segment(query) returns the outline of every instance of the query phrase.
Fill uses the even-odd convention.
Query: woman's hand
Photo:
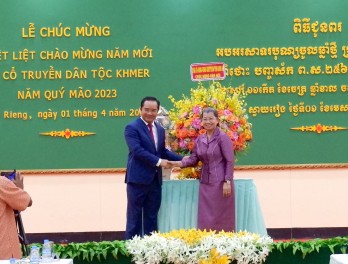
[[[177,167],[182,167],[182,162],[180,161],[168,161],[168,165],[170,168]]]
[[[231,196],[231,192],[232,190],[231,185],[231,181],[225,181],[223,184],[223,197],[227,197]]]

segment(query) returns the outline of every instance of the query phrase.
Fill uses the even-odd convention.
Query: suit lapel
[[[151,137],[150,132],[147,126],[141,118],[139,116],[139,122],[140,120],[139,124],[142,129],[144,134],[146,134],[146,137],[148,140],[154,147],[155,149],[155,144]],[[157,132],[158,134],[158,130],[157,128]]]
[[[156,122],[154,122],[155,126],[156,126],[157,134],[157,141],[160,137],[161,139],[162,134],[162,130],[159,128],[159,124]]]
[[[155,127],[156,125],[157,137],[157,147],[156,152],[159,147],[160,142],[160,138],[162,138],[163,134],[162,136],[162,131],[159,126],[159,125],[155,120],[154,123]],[[154,143],[155,147],[156,147],[156,146]]]

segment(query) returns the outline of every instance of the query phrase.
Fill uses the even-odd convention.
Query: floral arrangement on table
[[[272,247],[273,241],[269,236],[261,236],[257,234],[250,233],[243,231],[237,233],[229,232],[202,231],[194,229],[186,230],[182,229],[172,231],[168,233],[152,233],[151,235],[142,237],[136,236],[132,239],[126,241],[126,248],[132,256],[132,260],[137,264],[141,264],[145,263],[152,264],[164,263],[187,264],[203,264],[218,263],[225,264],[233,262],[239,264],[260,263],[264,262]]]
[[[172,129],[170,133],[171,138],[170,146],[173,151],[183,155],[187,155],[194,149],[194,142],[198,135],[205,133],[205,129],[201,125],[201,114],[203,109],[207,107],[214,107],[218,112],[220,121],[219,123],[221,130],[227,134],[233,142],[235,154],[241,154],[246,152],[252,139],[252,134],[251,129],[253,124],[249,123],[246,107],[245,95],[230,92],[230,88],[222,86],[219,82],[212,82],[209,87],[205,87],[202,83],[198,83],[198,87],[190,89],[190,97],[183,95],[181,100],[175,100],[172,96],[168,96],[175,108],[171,109],[168,114],[172,122]],[[196,179],[200,177],[200,164],[195,168],[183,168],[178,176],[179,179],[184,179],[191,178]]]

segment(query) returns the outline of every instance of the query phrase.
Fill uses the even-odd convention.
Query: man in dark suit
[[[125,238],[130,239],[136,235],[140,236],[147,235],[157,230],[157,217],[161,202],[162,168],[169,166],[168,160],[172,160],[177,161],[182,159],[182,156],[176,154],[165,148],[165,131],[161,126],[154,122],[160,107],[160,102],[154,97],[146,97],[141,100],[140,111],[141,116],[126,126],[125,131],[125,139],[129,149],[125,181],[127,184],[127,221]]]

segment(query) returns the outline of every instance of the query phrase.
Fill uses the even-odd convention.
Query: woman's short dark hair
[[[213,113],[213,114],[217,119],[218,117],[218,112],[215,108],[209,107],[205,108],[204,108],[202,112],[201,117],[202,118],[204,113]]]

